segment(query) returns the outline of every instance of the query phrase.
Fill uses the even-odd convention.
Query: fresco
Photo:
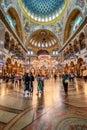
[[[72,29],[72,33],[74,33],[78,28],[81,24],[82,22],[82,18],[83,17],[79,16],[71,23]]]
[[[15,29],[16,23],[16,20],[12,20],[10,16],[8,15],[7,14],[6,18],[10,25],[11,25],[12,29],[16,30]]]
[[[24,17],[23,16],[23,21],[22,26],[23,24],[23,31],[24,29],[23,34],[25,44],[28,37],[29,35],[30,37],[30,27],[31,29],[29,21]]]
[[[85,0],[76,0],[76,5],[81,7],[83,9],[85,6]]]
[[[13,5],[14,5],[19,16],[21,17],[21,12],[22,14],[20,7],[18,3],[18,0],[11,0],[13,1]]]
[[[60,36],[63,31],[63,25],[64,19],[63,21],[64,17],[63,17],[59,20],[58,20],[52,24],[47,25],[43,25],[34,23],[24,16],[23,17],[23,31],[24,29],[23,33],[25,42],[25,44],[27,40],[30,35],[35,31],[41,29],[47,29],[51,31],[58,37],[59,33],[60,34]]]
[[[57,21],[51,24],[37,24],[31,21],[25,16],[23,16],[23,23],[24,37],[26,43],[27,40],[26,39],[35,31],[39,29],[47,29],[51,31],[58,37],[60,44],[62,44],[63,35],[62,37],[63,34],[63,32],[64,18],[66,17],[62,16],[59,20],[55,20]]]
[[[4,3],[5,7],[9,7],[7,6],[13,3],[11,2],[14,0],[4,0]]]
[[[21,16],[21,9],[20,8],[17,0],[3,0],[4,2],[3,8],[8,8],[9,5],[11,5],[16,8],[17,13],[18,11],[19,16]]]
[[[39,26],[41,25],[39,25],[34,23],[27,18],[25,18],[27,17],[23,15],[23,23],[22,21],[23,28],[24,32],[23,30],[24,42],[26,43],[27,38],[36,30],[40,28]]]
[[[68,16],[72,9],[75,5],[75,1],[70,0],[69,2],[69,6],[68,6],[66,15]]]
[[[69,3],[68,9],[66,11],[64,15],[65,16],[63,16],[58,20],[52,24],[43,25],[34,23],[31,21],[29,21],[25,16],[24,28],[25,32],[24,30],[25,39],[26,38],[30,35],[36,30],[43,28],[43,29],[47,29],[53,32],[59,39],[61,46],[62,44],[63,40],[62,42],[63,36],[63,32],[65,24],[65,22],[67,19],[67,18],[69,15],[71,11],[72,9],[73,11],[73,8],[77,7],[75,6],[79,6],[83,9],[82,10],[84,10],[83,7],[84,9],[85,3],[85,1],[83,0],[76,0],[74,1],[70,0]],[[72,33],[74,33],[75,29],[79,26],[76,25],[80,23],[76,22],[77,21],[79,20],[77,20],[72,22],[72,29],[73,27],[72,31],[73,29]]]

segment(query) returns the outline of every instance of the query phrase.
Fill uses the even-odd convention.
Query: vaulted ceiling
[[[39,30],[38,30],[33,33],[32,34],[28,39],[27,44],[28,46],[33,48],[33,49],[37,51],[43,48],[44,49],[50,51],[52,51],[54,48],[59,47],[59,42],[57,37],[55,36],[57,35],[55,35],[50,31],[46,29],[41,29]]]
[[[46,23],[50,23],[54,21],[55,21],[56,17],[58,19],[64,12],[68,5],[68,0],[19,0],[20,5],[23,11],[26,15],[26,16],[31,18],[31,20],[36,22],[46,24]]]

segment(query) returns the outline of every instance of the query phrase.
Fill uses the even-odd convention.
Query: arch
[[[6,63],[6,65],[11,65],[11,59],[9,58],[7,58]]]
[[[74,62],[72,60],[70,63],[71,68],[72,67],[74,67]]]
[[[9,48],[10,36],[7,30],[5,33],[5,40],[4,45],[5,49],[9,50]]]
[[[79,52],[79,46],[78,45],[79,43],[76,38],[74,41],[73,48],[74,46],[74,51],[75,53]]]
[[[82,74],[81,68],[84,63],[84,62],[83,58],[79,57],[81,58],[78,58],[76,66],[77,68],[77,75],[79,76],[83,75]]]
[[[78,65],[79,63],[79,66],[83,65],[84,61],[82,58],[79,58],[77,62]]]
[[[79,36],[80,49],[82,50],[86,47],[85,40],[85,33],[83,32],[81,32]]]
[[[19,49],[18,45],[16,44],[14,47],[15,51],[18,51]]]
[[[17,61],[15,61],[14,66],[17,67],[18,67],[18,65]]]
[[[37,53],[38,57],[40,55],[49,55],[49,52],[46,50],[39,50]]]
[[[14,46],[15,44],[15,42],[13,38],[10,40],[10,46]]]
[[[74,40],[74,45],[77,45],[78,43],[77,39]]]
[[[79,36],[79,40],[83,40],[81,39],[85,38],[85,33],[83,32],[81,32]]]
[[[64,34],[64,41],[63,42],[65,43],[69,37],[70,35],[71,27],[71,23],[79,14],[82,18],[83,16],[81,10],[79,8],[75,8],[75,9],[71,11],[70,15],[69,15],[65,25]]]
[[[16,21],[15,29],[17,34],[22,41],[23,39],[22,27],[21,22],[19,16],[16,10],[13,6],[9,6],[8,10],[7,8],[7,13],[11,18],[11,19]]]
[[[20,69],[22,66],[22,64],[19,64]]]
[[[14,50],[15,42],[13,38],[10,40],[10,51],[13,52],[14,52]]]

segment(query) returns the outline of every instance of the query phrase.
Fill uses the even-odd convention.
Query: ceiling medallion
[[[65,11],[68,5],[68,0],[18,0],[21,8],[26,16],[31,20],[34,22],[42,24],[48,24],[53,22],[61,17]]]

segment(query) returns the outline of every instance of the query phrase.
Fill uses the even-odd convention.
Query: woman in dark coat
[[[68,73],[67,75],[66,73],[62,75],[62,81],[64,89],[64,91],[67,97],[68,95]]]
[[[29,80],[30,78],[29,83],[29,90],[32,94],[33,92],[33,85],[34,77],[32,73],[30,73]]]
[[[24,79],[24,86],[25,84],[24,92],[26,92],[27,90],[27,95],[29,95],[29,83],[30,79],[28,75],[28,73],[26,73]]]

